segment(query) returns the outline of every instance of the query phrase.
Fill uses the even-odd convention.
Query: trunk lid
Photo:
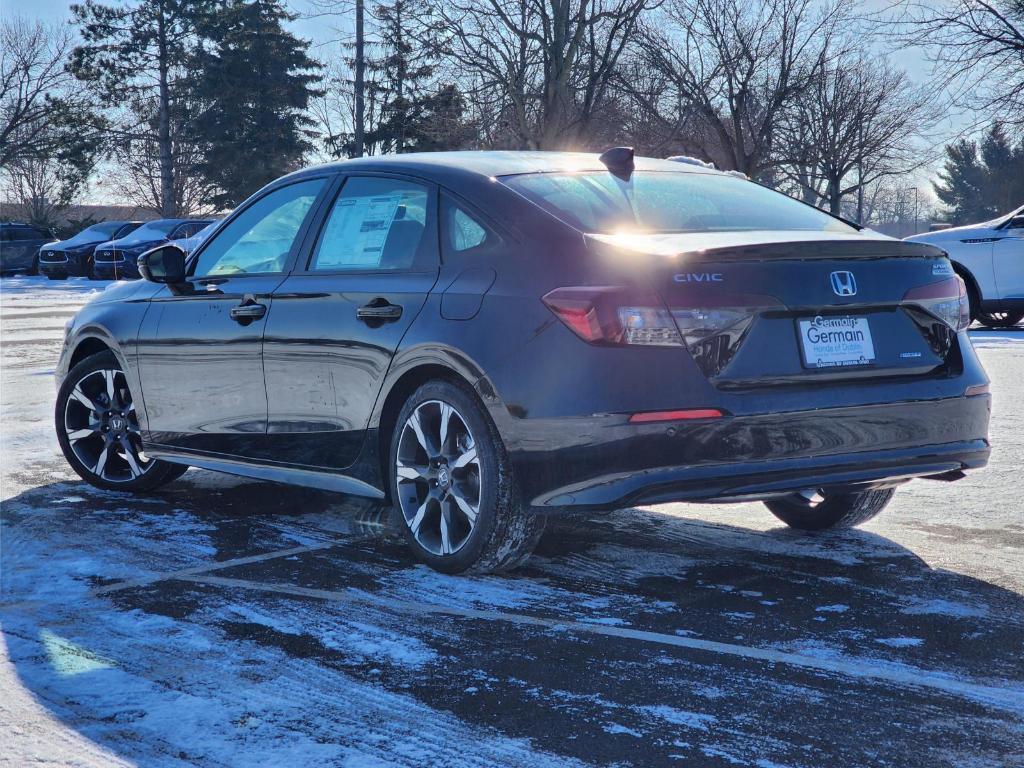
[[[627,251],[635,268],[645,274],[650,287],[658,293],[676,321],[688,349],[706,376],[721,388],[878,377],[934,375],[944,372],[957,356],[954,330],[913,298],[914,289],[948,284],[957,278],[941,250],[924,244],[897,241],[872,233],[823,237],[820,232],[726,232],[667,235],[587,235],[592,251],[621,260]]]

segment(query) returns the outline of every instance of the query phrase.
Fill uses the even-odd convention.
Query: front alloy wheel
[[[118,369],[104,368],[90,371],[75,383],[64,407],[64,432],[74,454],[90,472],[109,483],[124,483],[140,478],[153,467],[153,462],[146,458],[141,448],[140,430],[124,373]]]
[[[55,417],[58,440],[66,459],[79,476],[94,486],[108,490],[142,491],[157,487],[183,474],[187,467],[148,458],[143,451],[138,420],[128,381],[115,356],[108,351],[87,357],[71,369],[58,394]]]
[[[410,396],[399,413],[392,433],[389,455],[391,499],[401,514],[406,540],[418,558],[436,570],[448,573],[476,572],[485,573],[514,569],[529,557],[544,530],[545,518],[523,507],[512,467],[496,427],[471,387],[449,381],[437,380],[425,383]]]

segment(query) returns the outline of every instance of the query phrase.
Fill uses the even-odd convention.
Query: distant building
[[[116,220],[138,220],[147,221],[160,218],[157,214],[151,210],[128,205],[71,205],[62,211],[57,223],[59,229],[63,229],[69,226],[72,221],[79,222],[87,219],[93,222]],[[10,220],[25,221],[30,217],[24,206],[19,204],[0,202],[0,220]]]

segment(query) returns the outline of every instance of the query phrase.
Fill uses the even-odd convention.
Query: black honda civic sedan
[[[941,250],[872,234],[748,180],[693,164],[635,157],[627,147],[603,153],[461,152],[366,158],[302,170],[272,183],[237,208],[189,258],[171,245],[145,253],[138,266],[147,281],[108,288],[70,323],[58,368],[57,435],[68,462],[83,479],[103,489],[149,491],[196,467],[371,497],[394,504],[412,549],[425,563],[447,572],[504,570],[526,560],[550,515],[672,501],[762,500],[785,523],[808,531],[854,525],[870,519],[913,477],[952,481],[988,461],[989,385],[965,332],[969,319],[964,285]]]

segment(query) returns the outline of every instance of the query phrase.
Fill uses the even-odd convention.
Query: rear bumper
[[[985,466],[989,457],[988,428],[991,401],[989,395],[906,402],[647,425],[629,424],[623,416],[608,415],[590,419],[552,420],[529,427],[521,421],[510,453],[526,502],[537,510],[551,512],[564,508],[612,509],[636,504],[675,501],[708,501],[766,498],[799,489],[886,485],[910,479]],[[546,450],[530,450],[543,445],[551,446]]]

